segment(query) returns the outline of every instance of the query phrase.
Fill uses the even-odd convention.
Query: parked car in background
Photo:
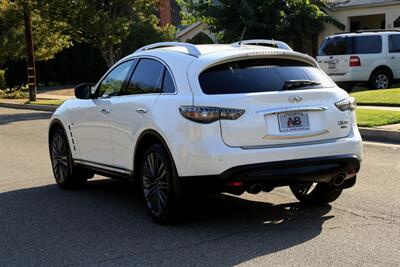
[[[365,84],[371,89],[381,89],[390,88],[394,81],[400,79],[400,31],[392,30],[390,31],[359,31],[355,33],[346,33],[329,36],[325,38],[319,49],[317,56],[318,65],[340,86],[350,92],[355,84]]]
[[[74,188],[97,174],[134,180],[140,183],[145,204],[151,217],[158,223],[167,223],[179,214],[179,206],[182,201],[181,197],[189,192],[227,192],[240,195],[246,191],[254,194],[281,186],[289,186],[296,197],[304,203],[328,203],[338,199],[343,189],[354,186],[362,155],[361,138],[356,124],[354,99],[335,85],[327,75],[320,70],[316,61],[307,55],[292,51],[262,46],[222,44],[218,45],[194,45],[186,43],[156,43],[142,48],[116,63],[94,87],[84,83],[75,89],[76,98],[65,101],[53,114],[49,129],[49,141],[50,155],[55,179],[60,188]]]

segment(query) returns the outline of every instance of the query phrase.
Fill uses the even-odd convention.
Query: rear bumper
[[[344,178],[344,182],[340,188],[344,188],[351,187],[355,183],[346,183],[346,181],[353,180],[360,168],[361,159],[356,155],[341,155],[334,156],[311,158],[296,160],[289,160],[274,162],[263,163],[244,165],[231,168],[219,175],[190,177],[181,177],[180,180],[185,186],[211,188],[222,190],[231,182],[242,182],[242,187],[246,187],[253,184],[260,183],[265,187],[269,187],[283,186],[307,182],[314,182],[333,183],[333,179],[340,176]]]
[[[348,72],[340,74],[331,74],[328,72],[329,77],[334,81],[337,82],[365,82],[369,80],[369,77],[371,73],[371,71],[372,70],[358,67],[357,68],[355,67],[348,71]]]
[[[238,147],[228,147],[222,140],[219,135],[219,126],[215,133],[202,133],[206,137],[206,141],[194,140],[191,142],[187,142],[183,145],[174,145],[168,147],[180,149],[178,151],[173,149],[172,153],[179,177],[204,176],[202,177],[220,175],[237,166],[244,166],[269,162],[280,162],[294,160],[300,160],[310,158],[333,157],[339,155],[357,155],[358,158],[362,159],[362,141],[358,129],[354,126],[349,136],[340,139],[332,140],[327,140],[316,143],[298,143],[285,146],[264,147],[245,149]],[[192,134],[187,136],[197,136]]]
[[[310,182],[321,182],[330,183],[333,178],[342,175],[348,179],[354,176],[360,169],[360,159],[355,155],[339,155],[341,156],[336,156],[312,158],[297,160],[293,160],[255,164],[240,166],[232,168],[226,171],[219,176],[219,179],[226,181],[264,182],[270,182],[279,185],[284,185],[293,181]],[[351,170],[351,174],[347,173]]]

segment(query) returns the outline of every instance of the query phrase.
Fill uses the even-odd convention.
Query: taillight
[[[214,107],[198,106],[181,106],[179,109],[182,116],[189,120],[201,123],[210,123],[219,120],[236,120],[246,111],[241,109],[223,108]]]
[[[361,62],[358,56],[350,56],[349,66],[352,67],[356,67],[361,66]]]
[[[349,97],[347,98],[342,100],[335,103],[335,105],[339,110],[344,111],[352,111],[356,109],[356,101],[354,97]]]

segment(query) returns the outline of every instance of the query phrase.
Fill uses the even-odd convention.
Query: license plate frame
[[[328,69],[331,70],[335,70],[336,68],[336,63],[334,62],[329,62],[328,65]]]
[[[306,112],[299,112],[295,111],[297,112],[290,112],[278,113],[277,116],[279,128],[280,132],[284,133],[291,132],[305,131],[310,130],[310,126],[308,113]]]

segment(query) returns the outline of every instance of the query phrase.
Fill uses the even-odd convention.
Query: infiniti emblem
[[[302,101],[302,96],[296,95],[294,96],[289,97],[289,102],[292,103],[298,103]]]

